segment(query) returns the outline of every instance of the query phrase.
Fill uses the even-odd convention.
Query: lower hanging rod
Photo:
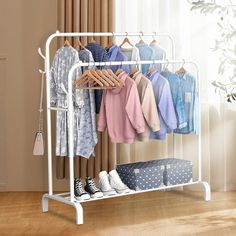
[[[142,60],[136,61],[117,61],[99,62],[79,62],[73,65],[73,66],[71,69],[74,67],[83,66],[104,66],[121,65],[132,65],[149,64],[178,64],[182,63],[183,65],[186,63],[197,64],[193,61],[189,60],[180,59],[178,60],[150,60],[140,61]]]

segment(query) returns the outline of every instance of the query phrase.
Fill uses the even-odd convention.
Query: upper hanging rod
[[[142,32],[65,32],[55,31],[57,32],[51,35],[52,36],[56,37],[54,36],[71,37],[88,36],[122,36],[120,37],[129,36],[166,36],[171,37],[170,35],[166,33],[150,32],[146,33]]]
[[[92,37],[99,36],[105,36],[110,37],[108,36],[116,37],[123,36],[121,37],[128,36],[163,36],[168,37],[171,41],[173,46],[173,40],[172,36],[166,33],[151,32],[147,33],[141,32],[61,32],[57,30],[55,33],[50,35],[47,40],[46,45],[46,55],[48,54],[47,51],[47,47],[49,51],[49,46],[54,37],[75,37],[88,36]]]

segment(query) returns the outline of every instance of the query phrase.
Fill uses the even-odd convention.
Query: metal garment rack
[[[58,31],[55,33],[49,36],[46,42],[46,56],[43,55],[40,48],[38,51],[41,56],[44,60],[44,64],[46,73],[46,85],[47,107],[47,127],[48,161],[48,178],[49,192],[43,195],[42,200],[42,208],[43,212],[48,212],[48,200],[51,199],[73,206],[76,210],[76,224],[83,224],[83,209],[81,203],[86,202],[101,200],[135,194],[160,190],[172,189],[178,187],[194,185],[203,185],[205,196],[204,194],[205,201],[209,201],[211,197],[210,185],[206,182],[202,180],[201,133],[201,117],[199,114],[198,153],[198,180],[189,183],[174,185],[139,191],[136,191],[132,193],[115,195],[116,196],[106,196],[102,198],[86,200],[87,201],[77,201],[74,195],[74,160],[73,123],[73,116],[74,110],[72,98],[72,80],[74,71],[79,67],[90,66],[90,65],[97,66],[124,65],[153,64],[166,64],[168,63],[173,65],[180,63],[190,63],[196,68],[197,76],[198,88],[200,88],[200,82],[199,78],[198,65],[194,62],[190,60],[162,60],[140,61],[124,61],[85,63],[80,62],[72,66],[69,72],[68,79],[68,108],[63,108],[51,107],[50,102],[50,45],[52,40],[57,37],[68,37],[99,36],[123,37],[126,36],[163,36],[169,38],[172,44],[172,57],[175,53],[174,40],[169,34],[151,33],[144,33],[140,32],[136,33],[110,33],[112,32],[104,33],[81,32],[75,33],[61,33]],[[60,110],[68,112],[69,138],[69,150],[70,192],[57,194],[53,193],[52,159],[51,117],[51,111]],[[200,89],[199,91],[199,112],[200,110]]]

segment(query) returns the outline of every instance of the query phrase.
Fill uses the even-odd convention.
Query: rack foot
[[[44,194],[42,198],[42,211],[44,212],[48,212],[48,194]]]
[[[76,210],[76,224],[81,225],[79,224],[83,224],[83,206],[82,208],[81,204],[78,203],[74,203],[73,205]]]
[[[204,197],[205,201],[210,201],[211,199],[211,191],[210,186],[207,182],[201,181],[202,182],[198,182],[203,185],[205,192],[205,193]]]

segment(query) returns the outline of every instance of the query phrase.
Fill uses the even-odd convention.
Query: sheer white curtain
[[[140,31],[145,32],[163,32],[171,34],[175,40],[176,50],[176,58],[182,58],[194,60],[198,63],[200,70],[201,90],[202,98],[201,102],[202,134],[203,179],[209,181],[213,190],[223,191],[236,190],[236,145],[234,144],[236,139],[235,129],[236,125],[236,117],[235,104],[231,105],[224,103],[220,103],[220,99],[214,92],[211,82],[217,78],[218,65],[219,63],[217,55],[210,48],[214,46],[214,41],[217,37],[216,17],[220,17],[219,15],[209,16],[205,16],[199,13],[190,11],[190,5],[187,0],[116,0],[116,32],[121,32],[125,31],[134,32]],[[173,155],[172,146],[172,138],[170,135],[165,142],[153,141],[136,144],[132,146],[120,155],[120,162],[130,161],[150,158],[151,159],[160,158]],[[177,156],[192,160],[195,166],[195,176],[197,172],[197,144],[195,135],[177,136]],[[166,49],[168,58],[171,58],[170,43],[166,38],[161,37],[157,39],[162,47]],[[184,67],[193,73],[196,73],[187,63]],[[144,42],[150,42],[153,38],[144,37]],[[135,43],[140,39],[136,38],[130,38],[131,42]],[[123,39],[117,39],[118,43]],[[123,145],[120,149],[125,149]]]

